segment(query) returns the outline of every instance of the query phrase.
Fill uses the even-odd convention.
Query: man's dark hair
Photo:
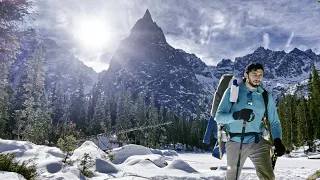
[[[253,71],[255,71],[259,69],[263,70],[264,71],[263,65],[259,63],[250,63],[246,68],[245,72],[248,74]]]

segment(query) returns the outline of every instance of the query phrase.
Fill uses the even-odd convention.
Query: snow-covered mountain
[[[120,45],[113,55],[108,70],[101,72],[101,76],[100,81],[106,91],[117,91],[122,83],[136,94],[141,92],[146,93],[150,97],[152,93],[156,100],[156,104],[171,108],[177,112],[186,112],[189,114],[195,114],[198,105],[203,113],[209,114],[212,98],[220,77],[226,73],[232,73],[242,77],[246,65],[251,62],[258,62],[263,64],[265,68],[264,86],[277,100],[283,93],[295,93],[306,96],[307,92],[307,80],[314,64],[318,70],[320,67],[320,55],[317,55],[311,50],[302,51],[296,48],[287,53],[283,51],[274,51],[260,47],[256,49],[253,53],[237,58],[233,62],[229,59],[224,59],[215,66],[208,66],[199,58],[195,54],[191,54],[179,49],[175,49],[167,43],[163,31],[153,20],[149,11],[147,10],[143,18],[139,19],[133,27],[128,37],[121,41]],[[57,44],[54,40],[42,36],[38,38],[45,51],[47,79],[46,77],[46,89],[53,90],[59,81],[63,87],[64,92],[74,90],[79,77],[81,74],[86,92],[90,91],[93,85],[97,80],[98,74],[93,69],[86,66],[79,60],[74,57],[73,53]],[[18,81],[25,66],[25,61],[35,47],[35,38],[26,35],[21,41],[22,45],[21,48],[22,52],[14,63],[10,79],[14,89],[18,85]]]
[[[246,65],[251,62],[258,62],[263,64],[265,68],[265,74],[264,85],[267,90],[272,93],[275,99],[278,99],[287,89],[291,89],[298,84],[304,86],[305,80],[309,77],[313,64],[319,69],[320,61],[320,55],[317,55],[311,50],[302,51],[296,48],[288,53],[281,51],[274,51],[261,47],[257,48],[254,52],[243,57],[237,57],[234,62],[229,59],[224,59],[215,66],[208,66],[195,55],[173,47],[168,44],[161,28],[153,21],[149,11],[147,10],[143,18],[139,19],[133,27],[129,36],[122,41],[112,57],[109,68],[103,75],[101,80],[107,89],[114,85],[116,89],[120,87],[121,82],[135,93],[145,92],[149,97],[152,93],[157,101],[157,104],[194,114],[198,105],[201,107],[202,112],[209,113],[213,93],[218,83],[219,78],[226,73],[232,73],[242,77]],[[302,87],[300,89],[306,89]]]
[[[320,60],[319,55],[317,55],[309,49],[305,51],[302,51],[296,48],[291,51],[287,53],[283,51],[274,51],[267,49],[262,48],[264,47],[258,47],[254,52],[243,57],[239,57],[235,59],[234,65],[234,73],[240,76],[242,76],[246,65],[251,62],[258,62],[264,65],[265,70],[264,79],[264,86],[268,91],[272,93],[275,99],[279,99],[281,95],[285,93],[289,89],[296,89],[291,87],[298,85],[303,87],[297,89],[302,89],[307,90],[305,86],[308,84],[304,82],[309,78],[309,77],[313,67],[315,65],[318,70],[320,68],[319,64]],[[302,94],[304,95],[308,92],[304,91],[303,90]],[[295,91],[291,91],[291,93],[298,93]]]
[[[176,49],[168,44],[162,30],[152,19],[148,9],[145,14],[133,27],[129,36],[120,43],[119,47],[115,52],[111,60],[109,68],[102,77],[102,82],[107,88],[114,84],[119,89],[121,82],[135,93],[145,92],[150,97],[152,93],[157,101],[156,105],[161,105],[179,111],[186,111],[194,113],[199,104],[204,112],[211,99],[204,102],[204,100],[210,96],[212,91],[213,76],[206,64],[193,54],[188,54],[182,50]]]
[[[76,88],[79,77],[82,79],[85,92],[88,92],[92,89],[93,85],[98,79],[98,74],[91,67],[87,67],[84,63],[75,57],[72,52],[60,46],[52,39],[37,35],[35,32],[24,32],[25,34],[21,40],[20,38],[21,49],[20,47],[21,53],[17,57],[12,67],[13,67],[10,74],[10,81],[14,89],[19,85],[19,80],[26,68],[26,62],[30,57],[36,48],[42,47],[44,51],[45,64],[46,74],[46,89],[52,92],[59,82],[64,92],[72,91]]]

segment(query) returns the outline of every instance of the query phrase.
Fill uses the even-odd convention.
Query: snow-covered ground
[[[15,153],[17,156],[17,160],[26,160],[33,159],[36,164],[41,180],[50,179],[64,180],[82,179],[86,179],[79,170],[80,161],[84,153],[88,153],[93,160],[90,170],[94,171],[93,177],[88,179],[96,180],[113,179],[130,180],[157,179],[162,180],[177,179],[181,180],[183,179],[194,180],[198,179],[207,180],[220,180],[224,179],[226,168],[226,155],[222,160],[218,160],[212,157],[210,153],[178,153],[174,151],[164,150],[156,150],[137,145],[132,144],[113,149],[114,161],[110,162],[107,155],[91,141],[87,141],[77,148],[70,159],[74,162],[72,166],[63,164],[61,161],[64,155],[59,148],[36,145],[30,142],[20,141],[4,140],[0,139],[0,153]],[[308,159],[308,156],[304,155],[303,150],[299,149],[290,155],[278,158],[275,169],[276,179],[282,179],[299,180],[305,179],[320,169],[320,159]],[[257,179],[253,165],[249,159],[245,163],[240,179]],[[0,179],[12,180],[25,179],[14,173],[0,172]],[[209,170],[213,166],[219,166],[218,170]]]

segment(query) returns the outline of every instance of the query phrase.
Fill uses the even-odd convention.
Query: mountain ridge
[[[240,57],[235,58],[235,62],[228,59],[223,59],[215,66],[208,66],[199,58],[194,54],[188,53],[183,50],[174,48],[167,43],[161,29],[152,19],[150,12],[147,10],[143,17],[134,25],[129,36],[122,41],[111,60],[109,68],[103,76],[103,83],[118,86],[122,80],[127,88],[132,89],[137,93],[143,92],[151,96],[151,91],[158,103],[156,104],[175,109],[180,109],[178,112],[188,109],[188,114],[195,114],[198,105],[203,112],[208,114],[211,104],[212,97],[219,79],[224,74],[231,73],[241,77],[246,66],[251,62],[257,62],[263,64],[265,69],[264,87],[274,95],[275,100],[279,99],[288,88],[297,84],[309,77],[311,67],[315,64],[320,64],[319,56],[310,50],[302,51],[296,48],[287,53],[283,51],[273,51],[260,46],[253,53]],[[137,29],[145,33],[136,34]],[[138,28],[146,27],[142,30]],[[163,36],[164,38],[158,38]]]

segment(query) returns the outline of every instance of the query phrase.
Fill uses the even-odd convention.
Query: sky
[[[179,152],[171,150],[167,150],[151,149],[143,146],[132,144],[125,145],[121,147],[112,149],[111,154],[115,155],[112,163],[104,152],[92,141],[86,141],[80,146],[76,148],[70,158],[73,163],[68,165],[63,163],[64,153],[58,148],[38,145],[25,141],[4,140],[0,138],[0,153],[16,153],[19,162],[33,160],[35,164],[41,180],[58,179],[64,179],[73,180],[85,179],[79,170],[81,161],[85,153],[89,153],[90,165],[89,170],[93,172],[93,177],[87,179],[92,180],[114,179],[121,180],[144,180],[148,179],[167,180],[183,180],[187,179],[194,180],[221,180],[225,177],[227,166],[226,156],[221,160],[212,157],[210,152]],[[275,173],[276,179],[289,180],[304,180],[320,169],[320,154],[309,154],[309,158],[319,158],[317,159],[309,159],[303,152],[304,149],[301,147],[287,155],[278,158],[275,168]],[[254,167],[250,159],[246,160],[239,180],[254,180],[258,179],[256,175]],[[0,179],[13,180],[23,180],[23,178],[19,178],[17,174],[0,171]],[[217,167],[217,170],[210,170],[210,167]],[[320,141],[315,142],[320,146]]]
[[[253,0],[235,1],[201,0],[197,1],[189,0],[95,0],[86,1],[76,0],[32,0],[34,5],[35,19],[32,24],[39,32],[56,39],[59,44],[69,49],[81,60],[87,65],[92,67],[98,72],[108,68],[109,62],[120,41],[128,36],[131,29],[138,19],[142,18],[148,8],[153,19],[163,30],[168,43],[175,48],[184,50],[189,53],[194,53],[208,65],[215,65],[223,59],[230,59],[234,61],[235,57],[240,57],[252,52],[260,46],[273,50],[283,50],[288,52],[296,47],[302,50],[312,49],[316,54],[320,54],[320,4],[315,0]]]

